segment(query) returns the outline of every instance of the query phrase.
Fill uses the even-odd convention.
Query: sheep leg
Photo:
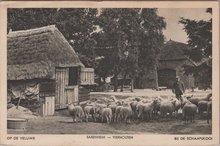
[[[83,122],[83,113],[82,115],[81,113],[79,122]]]
[[[202,114],[200,113],[202,113],[200,108],[198,108],[198,113],[201,117]]]
[[[101,121],[103,124],[104,120],[103,115],[101,118]]]
[[[126,115],[124,119],[125,121],[123,122],[128,123],[128,117]]]
[[[78,122],[82,122],[82,115],[80,113],[77,115],[78,121]]]
[[[76,118],[77,119],[76,122],[80,122],[80,115],[77,115]]]
[[[128,122],[127,121],[127,120],[126,116],[122,116],[124,117],[122,118],[124,123]]]
[[[149,113],[146,113],[145,118],[146,122],[150,121],[149,120]]]
[[[174,118],[177,119],[177,111],[175,109],[174,114]]]
[[[131,123],[131,118],[128,117],[128,123]]]
[[[118,114],[115,114],[114,121],[117,122],[118,122]]]
[[[169,114],[170,118],[171,121],[173,118],[173,112],[170,112],[170,116]]]
[[[118,113],[116,118],[117,120],[115,121],[119,122],[119,114]]]
[[[114,122],[114,114],[112,114],[112,122]]]
[[[194,123],[195,121],[195,115],[194,113],[192,119]]]
[[[88,114],[85,114],[86,122],[88,122]]]
[[[94,114],[91,114],[92,116],[93,121],[95,122],[96,120]]]
[[[108,118],[108,124],[110,124],[111,120],[110,115]]]
[[[187,115],[183,114],[183,118],[182,116],[184,122],[186,123],[186,116]]]
[[[158,115],[157,120],[160,121],[161,116]]]
[[[107,124],[109,124],[109,117],[107,115],[106,118]]]
[[[110,120],[108,115],[106,116],[107,124],[111,123],[110,122]]]
[[[152,118],[152,112],[150,112],[149,115],[149,122]]]
[[[73,118],[73,123],[77,122],[76,121],[76,117],[75,116],[71,117]]]

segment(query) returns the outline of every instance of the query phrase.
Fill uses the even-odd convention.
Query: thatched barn
[[[156,89],[159,87],[168,88],[172,88],[176,76],[179,76],[181,80],[187,88],[193,88],[195,85],[195,80],[192,75],[185,75],[184,72],[184,67],[185,65],[190,66],[195,66],[196,64],[185,55],[185,50],[189,49],[189,48],[186,44],[170,40],[170,41],[166,42],[162,47],[160,53],[158,57],[158,65],[157,67],[153,67],[150,69],[148,69],[148,73],[147,74],[142,76],[135,80],[136,86],[135,84],[135,88],[151,88]]]
[[[159,62],[157,71],[158,81],[158,86],[165,86],[168,88],[172,88],[172,86],[176,76],[179,76],[181,81],[183,82],[186,88],[193,88],[195,85],[195,81],[192,75],[185,75],[184,72],[184,67],[185,65],[190,66],[196,66],[196,64],[185,55],[185,51],[189,49],[189,48],[186,44],[169,40],[162,48],[159,57]]]
[[[27,98],[35,98],[39,99],[47,97],[55,97],[55,102],[56,108],[61,108],[66,106],[66,104],[78,101],[78,87],[83,81],[80,79],[84,79],[84,82],[88,82],[87,80],[82,77],[81,71],[85,72],[86,70],[80,60],[77,54],[67,41],[59,30],[53,25],[34,29],[27,30],[9,32],[7,39],[7,71],[8,89],[16,96]],[[93,79],[94,81],[94,77],[90,74],[91,83]],[[90,69],[89,71],[91,72],[94,70]]]

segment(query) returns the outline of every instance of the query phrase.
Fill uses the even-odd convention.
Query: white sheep
[[[181,103],[181,110],[183,108],[186,103],[190,102],[188,99],[188,97],[183,97],[180,99]]]
[[[113,117],[115,122],[118,122],[120,119],[120,114],[121,108],[124,106],[120,105],[117,105],[115,110],[115,114],[114,117]]]
[[[84,113],[82,107],[79,105],[77,105],[69,104],[68,107],[69,114],[72,116],[73,120],[73,122],[77,122],[77,118],[76,120],[77,117],[81,123],[82,121],[83,116],[84,118]]]
[[[157,102],[157,100],[154,100],[148,103],[144,103],[143,105],[143,109],[142,107],[143,111],[142,113],[145,119],[146,117],[148,121],[151,120],[153,112],[153,110]]]
[[[143,118],[144,118],[142,113],[143,111],[144,106],[143,105],[144,103],[143,102],[139,102],[136,106],[136,110],[137,116],[139,119],[143,120]]]
[[[99,118],[99,120],[102,116],[102,109],[107,107],[107,105],[105,104],[95,103],[96,114],[98,114]]]
[[[156,97],[155,100],[157,101],[154,106],[153,112],[153,116],[156,117],[157,116],[158,118],[158,114],[160,111],[160,105],[163,100],[161,97]]]
[[[181,108],[181,102],[176,98],[171,98],[171,103],[172,101],[174,105],[174,116],[177,117],[178,110]],[[173,102],[174,100],[176,102]]]
[[[103,108],[102,111],[102,115],[101,119],[102,117],[102,121],[103,123],[105,119],[108,124],[111,122],[112,116],[112,112],[111,108],[106,107],[108,108]]]
[[[119,115],[121,120],[125,122],[130,122],[131,119],[133,114],[132,111],[131,107],[129,103],[124,103],[120,110],[120,111]]]
[[[114,103],[110,103],[107,107],[111,108],[112,112],[112,121],[115,122],[116,109],[117,105],[117,104],[113,102]]]
[[[162,101],[160,105],[160,109],[161,117],[162,117],[166,116],[166,118],[168,113],[171,119],[172,118],[172,114],[175,110],[175,106],[174,105],[176,101],[174,100],[175,101],[165,100],[167,101]]]
[[[188,102],[184,105],[182,110],[183,120],[186,122],[190,120],[190,122],[193,122],[195,117],[195,115],[197,111],[197,106],[189,101],[190,102]]]
[[[201,98],[197,97],[194,97],[192,96],[189,98],[188,99],[190,102],[198,106],[199,101],[209,101],[212,96],[212,93],[211,93],[206,96]]]
[[[205,111],[207,111],[207,106],[209,101],[199,101],[198,104],[198,111],[199,115],[203,115],[201,114]]]
[[[131,108],[133,112],[133,117],[132,115],[133,119],[137,118],[137,114],[138,116],[137,111],[137,106],[139,102],[140,101],[135,101],[137,100],[133,101],[130,103]]]
[[[117,103],[118,101],[118,99],[113,95],[109,97],[113,100],[113,102]]]
[[[85,118],[86,118],[86,122],[88,122],[89,116],[90,114],[92,117],[94,122],[95,121],[96,121],[95,115],[96,111],[96,108],[95,103],[89,103],[91,104],[87,104],[84,108]]]

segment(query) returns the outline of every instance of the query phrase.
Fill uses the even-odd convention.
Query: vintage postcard
[[[126,1],[115,2],[111,1],[64,1],[60,2],[44,1],[5,1],[0,3],[0,91],[1,95],[0,102],[0,145],[118,145],[128,146],[135,145],[219,145],[219,3],[215,1]]]

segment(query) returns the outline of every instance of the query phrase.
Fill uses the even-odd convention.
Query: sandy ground
[[[135,121],[128,124],[126,123],[113,123],[109,124],[103,123],[86,122],[78,123],[73,123],[70,116],[61,115],[60,113],[54,116],[44,117],[39,117],[36,119],[29,119],[26,130],[24,131],[18,130],[8,129],[8,134],[211,134],[212,130],[211,125],[208,125],[205,118],[197,115],[196,119],[194,123],[186,123],[179,118],[179,119],[166,120],[166,121],[151,120],[150,122],[139,122]],[[142,96],[147,96],[149,97],[157,95],[164,96],[170,96],[174,94],[169,90],[164,91],[142,90],[135,90],[133,93],[126,91],[122,93],[120,92],[115,93],[111,92],[100,93],[100,92],[95,93],[95,92],[91,93],[91,98],[97,97],[98,98],[107,97],[111,95],[115,95],[119,99],[126,99],[127,97]],[[200,97],[207,95],[211,91],[198,91],[192,92],[188,91],[185,95],[192,95]]]
[[[150,97],[155,96],[174,96],[174,95],[170,89],[158,91],[149,89],[135,89],[134,92],[130,92],[128,89],[123,92],[119,92],[119,89],[118,92],[111,92],[113,91],[107,92],[91,92],[90,95],[92,96],[101,95],[106,96],[115,95],[116,97],[119,96],[117,97],[124,96],[132,96],[130,97],[137,96],[146,96]],[[190,96],[192,95],[198,97],[202,97],[208,95],[206,94],[213,92],[210,90],[205,90],[207,91],[201,90],[197,90],[195,89],[193,93],[191,90],[186,90],[184,96]]]
[[[149,122],[135,122],[127,124],[125,123],[113,123],[109,124],[103,123],[86,122],[78,123],[73,123],[71,117],[63,116],[52,116],[50,117],[41,117],[37,119],[32,119],[28,121],[27,128],[25,131],[21,131],[9,129],[8,132],[10,134],[211,134],[211,125],[207,124],[205,119],[196,119],[194,123],[186,123],[181,120],[175,119],[167,121],[157,121],[153,120]]]

